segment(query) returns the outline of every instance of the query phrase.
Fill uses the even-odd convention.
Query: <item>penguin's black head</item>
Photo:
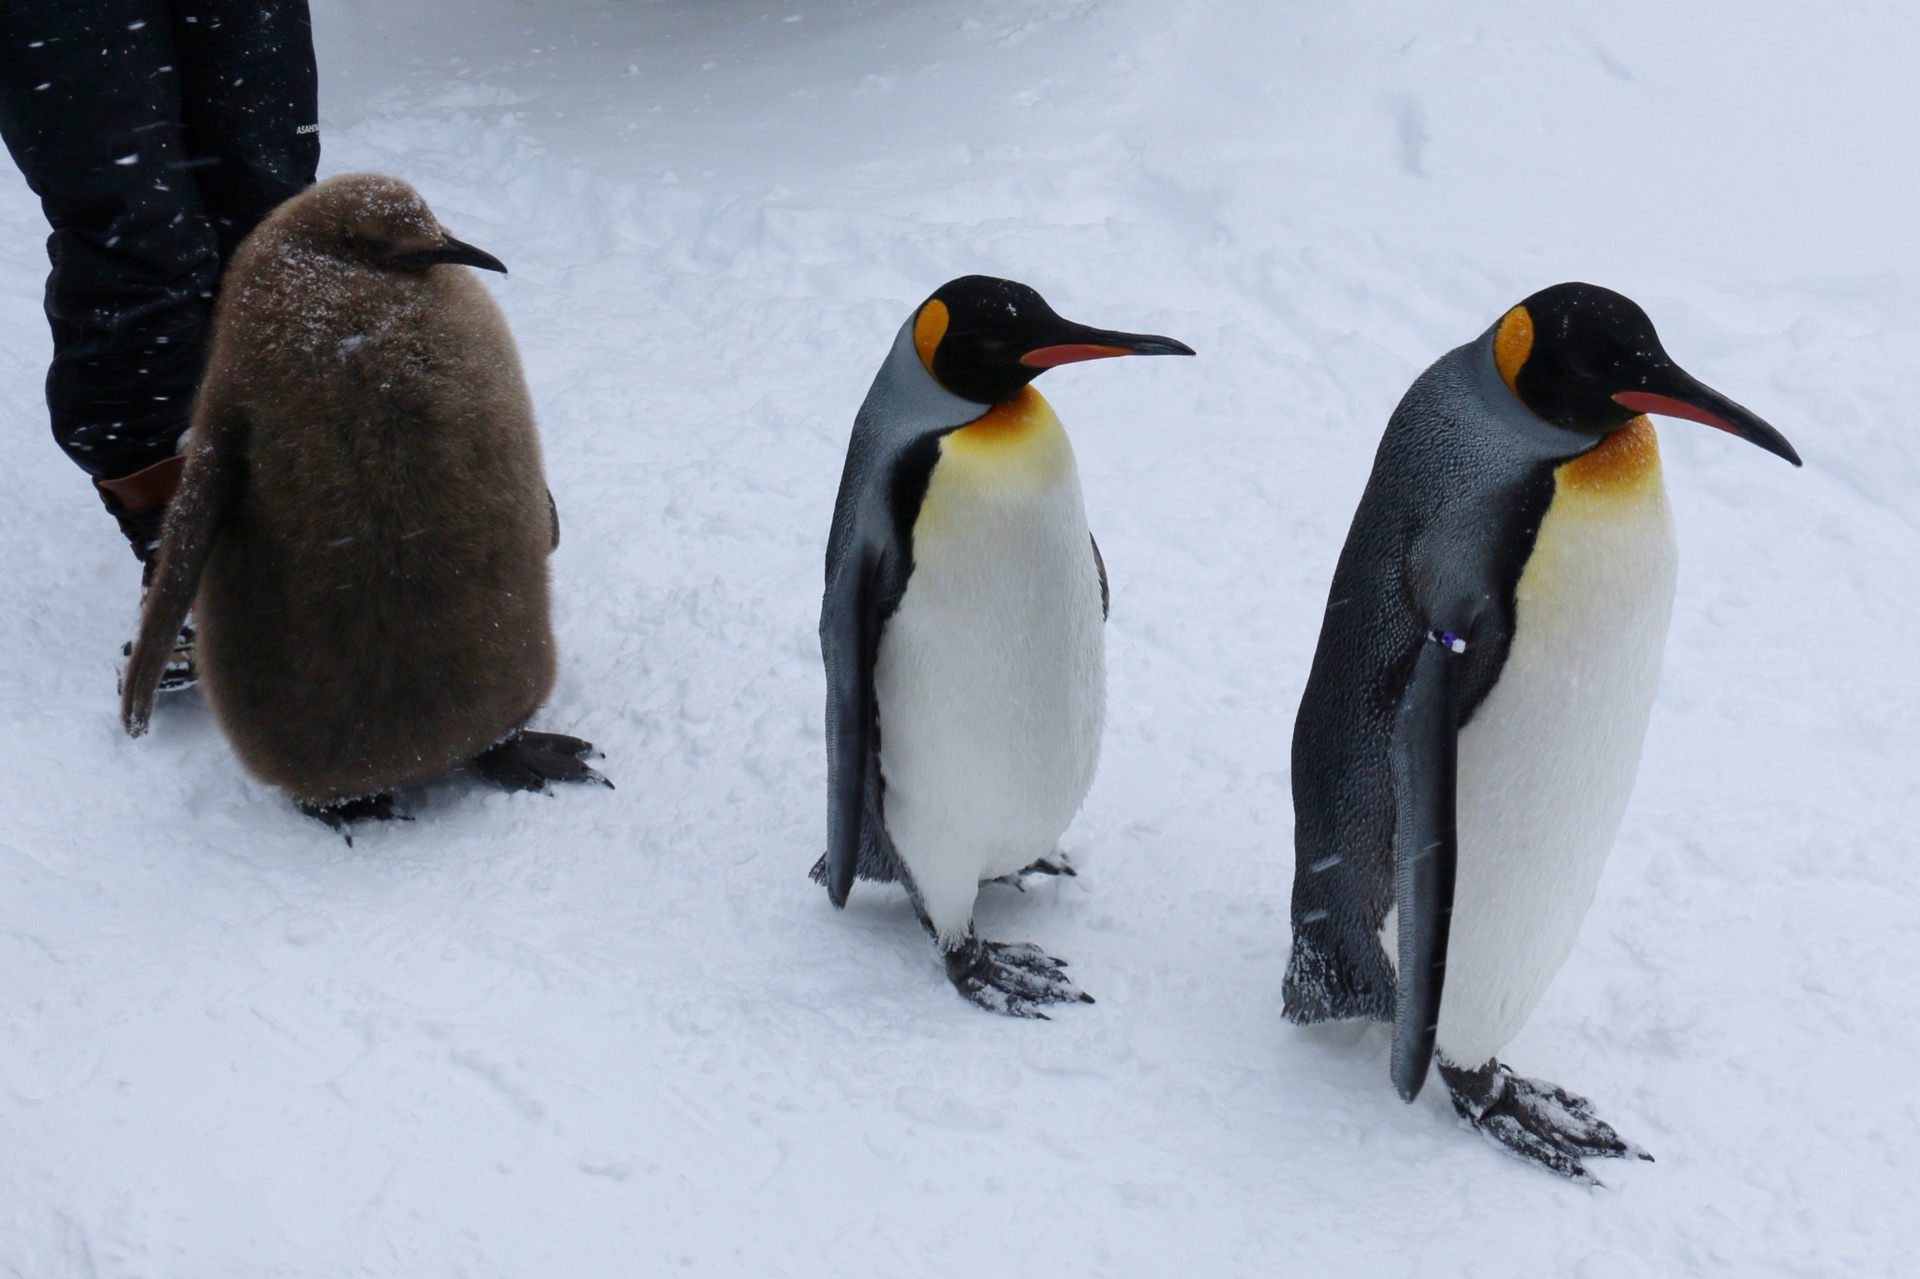
[[[1495,329],[1493,351],[1498,371],[1515,396],[1538,417],[1565,429],[1596,435],[1608,434],[1643,414],[1654,413],[1697,421],[1739,436],[1799,466],[1801,461],[1790,444],[1772,426],[1681,370],[1664,351],[1648,315],[1628,297],[1597,286],[1573,281],[1541,290],[1507,312]]]
[[[935,292],[916,312],[913,329],[914,345],[923,365],[945,389],[968,400],[993,405],[1011,398],[1047,368],[1072,362],[1126,355],[1194,354],[1184,343],[1163,337],[1095,329],[1060,318],[1035,290],[1017,282],[973,274],[952,280]]]
[[[459,264],[505,273],[507,269],[496,257],[453,237],[439,223],[421,195],[404,181],[380,174],[362,173],[332,177],[296,199],[304,203],[296,210],[298,231],[324,252],[379,269],[417,273],[437,264]]]

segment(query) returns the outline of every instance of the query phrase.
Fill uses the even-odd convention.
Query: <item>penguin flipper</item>
[[[1433,1057],[1443,989],[1456,868],[1456,794],[1458,715],[1458,678],[1451,632],[1422,642],[1400,707],[1395,764],[1398,817],[1394,842],[1394,898],[1397,914],[1397,961],[1391,1077],[1402,1098],[1411,1103],[1421,1090]]]
[[[868,811],[869,771],[877,766],[876,715],[873,674],[878,645],[878,610],[880,555],[867,545],[852,548],[850,562],[843,562],[830,581],[822,613],[821,636],[828,683],[827,727],[829,776],[828,848],[813,877],[825,883],[834,906],[844,907],[860,864]]]
[[[196,414],[192,446],[179,487],[167,511],[152,581],[145,596],[140,627],[122,683],[121,720],[129,736],[140,737],[147,730],[157,689],[194,600],[212,542],[239,495],[243,481],[242,458],[247,422],[239,410],[214,408]]]
[[[1098,546],[1097,540],[1090,532],[1090,540],[1099,581],[1103,621],[1109,618],[1110,594],[1109,583],[1103,557]]]

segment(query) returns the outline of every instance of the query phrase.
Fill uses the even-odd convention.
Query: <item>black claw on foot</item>
[[[558,734],[520,730],[475,757],[471,766],[483,777],[506,790],[542,791],[549,781],[595,782],[613,789],[613,783],[583,761],[593,750],[592,744],[581,739]]]
[[[1580,1162],[1582,1157],[1637,1158],[1651,1162],[1653,1157],[1640,1147],[1621,1138],[1611,1126],[1596,1116],[1590,1102],[1551,1083],[1519,1076],[1496,1060],[1477,1070],[1465,1070],[1441,1061],[1438,1066],[1458,1113],[1472,1125],[1519,1156],[1534,1161],[1563,1176],[1590,1184],[1601,1184]]]
[[[1023,880],[1030,876],[1054,876],[1077,877],[1078,872],[1065,853],[1057,852],[1041,858],[1012,874],[997,877],[987,882],[1012,886],[1021,891],[1025,891]]]
[[[396,808],[393,796],[385,792],[372,795],[325,803],[298,802],[297,806],[303,814],[320,822],[342,835],[349,847],[354,843],[350,824],[360,821],[414,820],[410,815]]]
[[[1069,1002],[1094,1003],[1093,997],[1081,991],[1063,971],[1067,962],[1048,955],[1032,944],[987,942],[970,934],[959,946],[945,952],[944,959],[949,978],[961,995],[979,1007],[1012,1016],[1046,1020],[1043,1005]]]

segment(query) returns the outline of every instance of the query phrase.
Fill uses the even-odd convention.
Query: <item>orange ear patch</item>
[[[1534,339],[1534,326],[1530,313],[1524,305],[1515,305],[1502,319],[1494,337],[1494,353],[1497,369],[1510,390],[1518,397],[1516,378],[1530,354]]]
[[[1655,428],[1644,414],[1607,435],[1596,447],[1556,468],[1556,485],[1559,492],[1577,491],[1594,492],[1623,490],[1659,475],[1659,453]]]
[[[924,304],[915,320],[913,334],[915,349],[924,367],[931,375],[936,350],[948,327],[950,318],[948,309],[943,302],[933,299]]]

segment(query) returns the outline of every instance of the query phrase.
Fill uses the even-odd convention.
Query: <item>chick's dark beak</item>
[[[420,269],[439,264],[457,264],[506,274],[509,270],[500,260],[483,250],[448,235],[439,248],[399,256],[394,259],[395,264]]]
[[[1670,367],[1643,388],[1616,392],[1611,399],[1632,412],[1656,414],[1695,421],[1735,435],[1785,459],[1796,467],[1803,465],[1799,456],[1783,435],[1761,418],[1676,367]]]

